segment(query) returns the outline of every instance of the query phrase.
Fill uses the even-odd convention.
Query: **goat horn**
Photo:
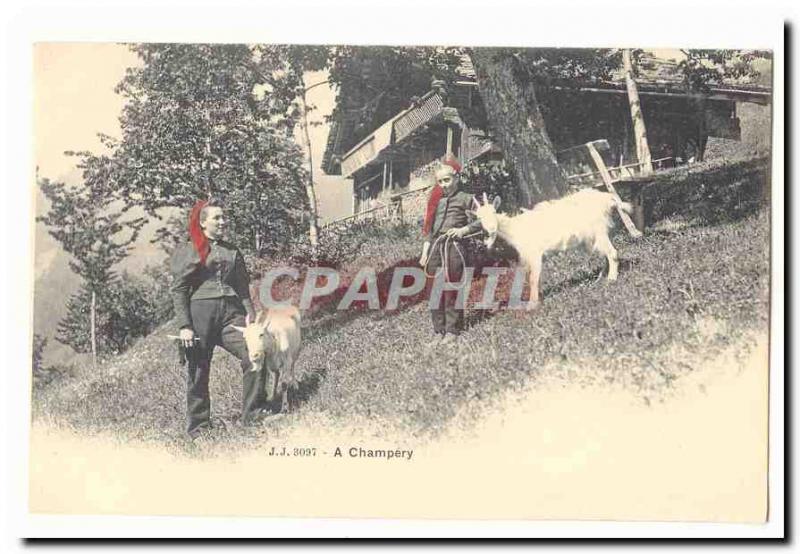
[[[245,322],[246,326],[249,326],[250,324],[250,319],[249,312],[246,316]]]
[[[483,192],[483,202],[484,204],[488,204],[489,203],[488,198],[486,192]]]
[[[477,199],[473,197],[472,200],[473,204],[473,208],[476,210],[480,208],[480,204]]]

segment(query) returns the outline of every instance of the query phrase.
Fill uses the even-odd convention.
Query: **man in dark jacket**
[[[467,253],[463,238],[482,229],[478,220],[470,221],[467,211],[473,209],[474,196],[459,189],[459,174],[461,167],[455,159],[449,159],[441,164],[435,173],[436,183],[431,193],[425,220],[424,232],[426,240],[423,246],[423,252],[419,262],[430,277],[444,271],[444,280],[449,283],[460,283],[463,279]],[[438,338],[442,338],[442,343],[452,342],[463,329],[465,311],[456,306],[458,290],[444,290],[439,305],[431,310],[433,328]]]
[[[266,407],[265,370],[252,371],[243,335],[233,327],[244,326],[246,314],[254,322],[255,314],[249,291],[249,277],[241,253],[231,244],[221,239],[225,223],[221,208],[201,201],[193,209],[189,220],[190,241],[178,246],[170,261],[173,283],[171,289],[180,338],[187,353],[187,431],[192,438],[211,427],[209,385],[210,364],[215,345],[221,346],[240,360],[243,373],[243,400],[242,423],[252,423],[262,416]]]

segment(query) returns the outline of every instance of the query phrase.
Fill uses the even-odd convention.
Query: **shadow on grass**
[[[317,367],[304,373],[297,383],[296,387],[291,390],[290,395],[290,399],[291,411],[296,411],[302,407],[318,390],[325,377],[326,373],[325,368],[320,367]],[[277,414],[282,413],[281,398],[279,393],[278,397],[268,400],[268,407],[273,414]]]
[[[597,282],[604,278],[607,272],[604,268],[596,268],[592,270],[581,270],[569,278],[550,286],[543,288],[542,293],[542,299],[554,295],[559,294],[568,290],[579,286]],[[621,273],[623,270],[623,260],[620,260],[619,269]]]
[[[300,379],[294,392],[294,402],[298,405],[305,403],[316,393],[324,379],[327,372],[326,372],[325,368],[316,368],[312,371],[308,372]]]

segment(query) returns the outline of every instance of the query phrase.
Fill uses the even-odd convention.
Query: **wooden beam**
[[[632,121],[634,129],[634,136],[636,145],[637,159],[642,166],[642,173],[646,175],[652,173],[651,155],[649,147],[644,118],[642,112],[638,89],[636,82],[633,77],[632,53],[628,48],[623,51],[623,59],[626,83]]]
[[[642,232],[638,230],[631,219],[625,211],[621,209],[621,200],[614,187],[606,165],[593,143],[587,143],[586,146],[592,158],[600,173],[602,179],[607,189],[614,197],[617,201],[616,208],[618,213],[630,235],[637,238],[642,236]]]
[[[453,156],[453,136],[454,132],[453,130],[453,126],[448,124],[447,127],[447,137],[446,152],[448,157]]]
[[[712,92],[706,95],[696,94],[690,94],[682,92],[663,92],[648,90],[639,90],[640,96],[656,97],[663,98],[681,98],[686,99],[700,96],[704,96],[710,100],[736,102],[744,102],[753,103],[761,105],[769,105],[771,100],[771,95],[767,93],[743,91],[726,91]],[[564,87],[555,86],[553,89],[559,91],[566,90],[570,92],[583,93],[598,93],[622,95],[628,94],[625,89],[609,88],[600,88],[586,87],[578,89],[568,89]]]

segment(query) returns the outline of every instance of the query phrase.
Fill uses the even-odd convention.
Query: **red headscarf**
[[[443,189],[437,182],[432,189],[427,204],[423,228],[423,234],[427,234],[430,232],[433,222],[437,206],[443,194]],[[455,173],[459,173],[462,168],[458,160],[451,156],[442,161],[443,164],[451,167]]]
[[[190,213],[188,227],[190,237],[193,244],[200,257],[201,264],[205,264],[208,255],[210,251],[210,247],[208,239],[202,229],[200,223],[201,210],[209,203],[204,200],[198,200],[195,204]]]

